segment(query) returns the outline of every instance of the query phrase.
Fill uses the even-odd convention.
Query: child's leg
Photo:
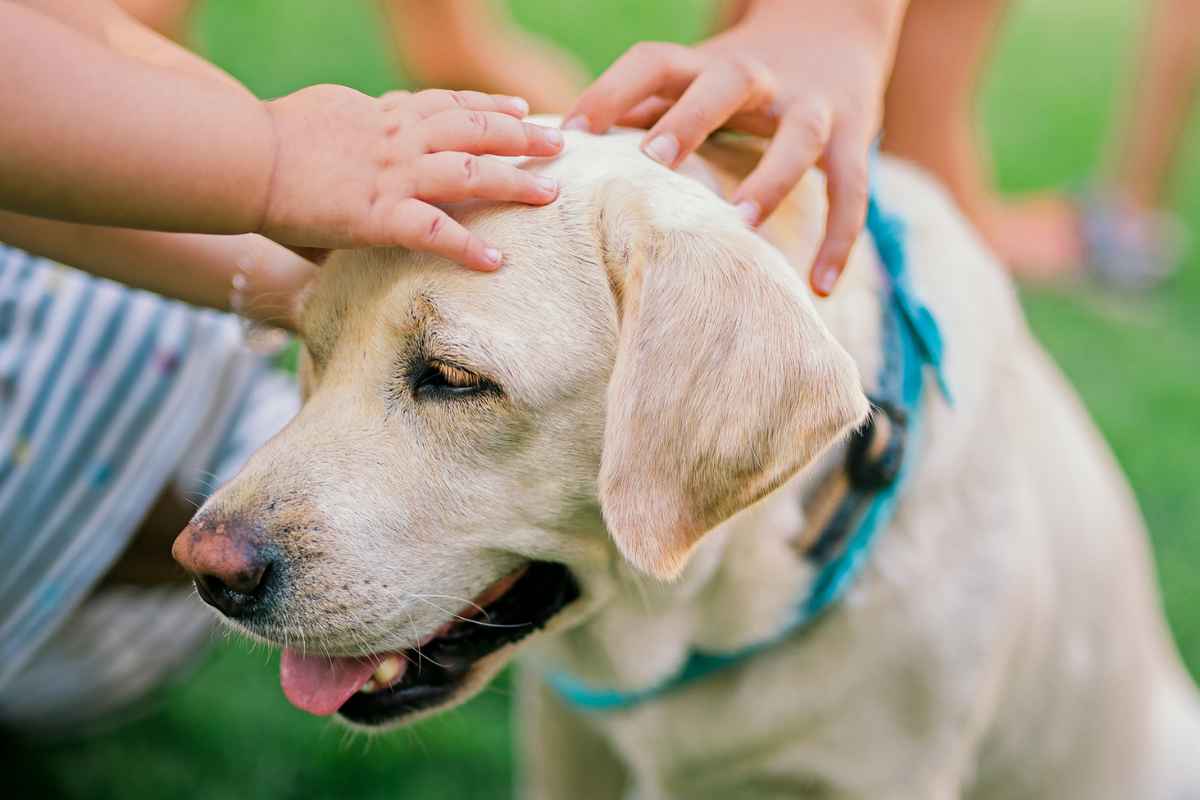
[[[921,165],[938,177],[947,187],[963,211],[1006,264],[1022,277],[1047,278],[1078,263],[1082,254],[1073,206],[1064,200],[1053,196],[1009,204],[995,191],[987,148],[980,140],[975,108],[979,82],[1009,0],[913,0],[903,27],[893,76],[886,96],[883,149]]]
[[[885,98],[883,149],[915,162],[934,173],[948,187],[967,216],[978,224],[988,216],[999,201],[994,193],[988,155],[977,134],[976,113],[977,87],[1008,0],[912,0],[900,37],[894,70]]]
[[[213,639],[214,615],[199,601],[187,577],[170,556],[172,542],[193,515],[198,504],[220,484],[230,479],[252,454],[294,416],[298,406],[298,390],[292,377],[266,368],[249,377],[249,389],[215,404],[195,439],[187,445],[188,458],[142,522],[137,534],[80,608],[67,619],[18,676],[0,691],[0,722],[28,733],[52,734],[67,731],[75,735],[141,708],[156,689],[180,679]]]
[[[164,594],[146,594],[129,583],[152,584],[170,577],[169,543],[187,516],[186,501],[228,478],[247,457],[289,419],[299,403],[294,383],[245,347],[238,322],[230,316],[197,309],[90,277],[0,244],[0,553],[0,692],[0,721],[47,727],[95,718],[139,697],[193,655],[212,618],[186,586],[158,587]],[[164,489],[185,502],[163,506]],[[109,665],[103,653],[124,653]]]
[[[213,639],[213,614],[197,598],[188,578],[170,558],[171,544],[207,493],[233,475],[248,458],[292,417],[299,403],[296,385],[290,377],[268,370],[252,378],[248,391],[232,403],[218,404],[188,449],[192,455],[142,521],[137,534],[78,610],[66,618],[28,664],[0,689],[0,722],[29,734],[85,733],[94,725],[106,725],[140,707],[153,691],[180,678]]]
[[[1133,93],[1128,103],[1113,176],[1115,187],[1125,201],[1142,211],[1163,206],[1163,193],[1192,108],[1200,75],[1200,3],[1195,0],[1157,0],[1141,50],[1141,58]]]
[[[521,30],[510,18],[504,3],[498,0],[384,0],[382,4],[397,51],[413,79],[424,85],[516,95],[527,99],[535,111],[566,111],[586,82],[586,72],[574,58],[551,43]]]
[[[1156,286],[1176,271],[1188,248],[1189,237],[1186,227],[1171,213],[1165,210],[1164,196],[1192,107],[1200,70],[1200,3],[1195,0],[1157,0],[1151,11],[1140,49],[1140,57],[1118,127],[1115,157],[1109,171],[1076,210],[1076,225],[1091,273],[1115,288],[1142,290]]]

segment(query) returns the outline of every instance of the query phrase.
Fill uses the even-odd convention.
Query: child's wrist
[[[272,227],[272,207],[280,157],[281,145],[279,128],[272,101],[256,101],[261,115],[265,120],[265,126],[268,157],[263,163],[265,167],[255,195],[257,199],[254,217],[256,222],[249,230],[265,236]]]

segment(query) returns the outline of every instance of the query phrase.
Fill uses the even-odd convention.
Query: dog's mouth
[[[410,715],[450,703],[467,687],[481,659],[538,631],[580,595],[578,584],[564,565],[546,562],[532,562],[490,586],[468,607],[419,646],[399,652],[377,653],[362,657],[329,657],[315,654],[304,655],[285,648],[281,661],[281,684],[286,697],[299,708],[317,715],[339,714],[350,722],[368,726],[393,724]]]

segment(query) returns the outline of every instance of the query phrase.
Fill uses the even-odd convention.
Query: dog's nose
[[[253,611],[266,595],[272,569],[272,560],[257,543],[253,529],[234,521],[193,521],[176,539],[172,548],[172,556],[192,576],[201,598],[227,616],[234,618],[246,616]]]

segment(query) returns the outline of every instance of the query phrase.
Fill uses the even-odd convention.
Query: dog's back
[[[1032,500],[1009,534],[1028,562],[1015,565],[1031,591],[1023,600],[1023,625],[1008,675],[1011,690],[1026,700],[998,704],[992,736],[984,742],[981,789],[989,746],[1021,756],[1010,767],[1028,774],[1039,764],[1043,769],[1042,796],[1058,798],[1200,798],[1200,701],[1174,647],[1159,603],[1147,533],[1135,499],[1120,468],[1071,387],[1029,333],[1016,298],[995,264],[968,251],[983,252],[978,243],[957,240],[971,236],[948,201],[910,167],[883,165],[885,192],[907,215],[913,241],[914,269],[929,301],[946,326],[947,343],[971,350],[956,360],[962,373],[964,356],[990,366],[987,374],[968,369],[982,414],[959,432],[984,439],[988,429],[1003,431],[1019,484],[1012,497]],[[1012,785],[1002,783],[981,796],[1013,797]]]
[[[1012,562],[1014,638],[989,733],[983,737],[973,797],[1137,798],[1200,798],[1200,700],[1171,640],[1159,603],[1144,524],[1123,474],[1075,394],[1027,330],[1017,297],[1005,275],[942,192],[912,167],[881,158],[876,176],[882,202],[906,218],[912,268],[920,291],[942,323],[957,400],[953,409],[931,409],[931,470],[951,486],[967,463],[994,459],[1012,482],[995,486],[1013,519],[996,527]],[[819,188],[802,187],[766,230],[800,270],[806,270],[813,237],[797,233],[815,216],[824,217]],[[753,163],[753,152],[717,146],[705,152],[730,187]],[[859,331],[834,304],[824,315],[833,332],[853,354]],[[988,531],[962,530],[958,536],[988,536]],[[1012,774],[1022,774],[1021,789],[1014,788]]]

